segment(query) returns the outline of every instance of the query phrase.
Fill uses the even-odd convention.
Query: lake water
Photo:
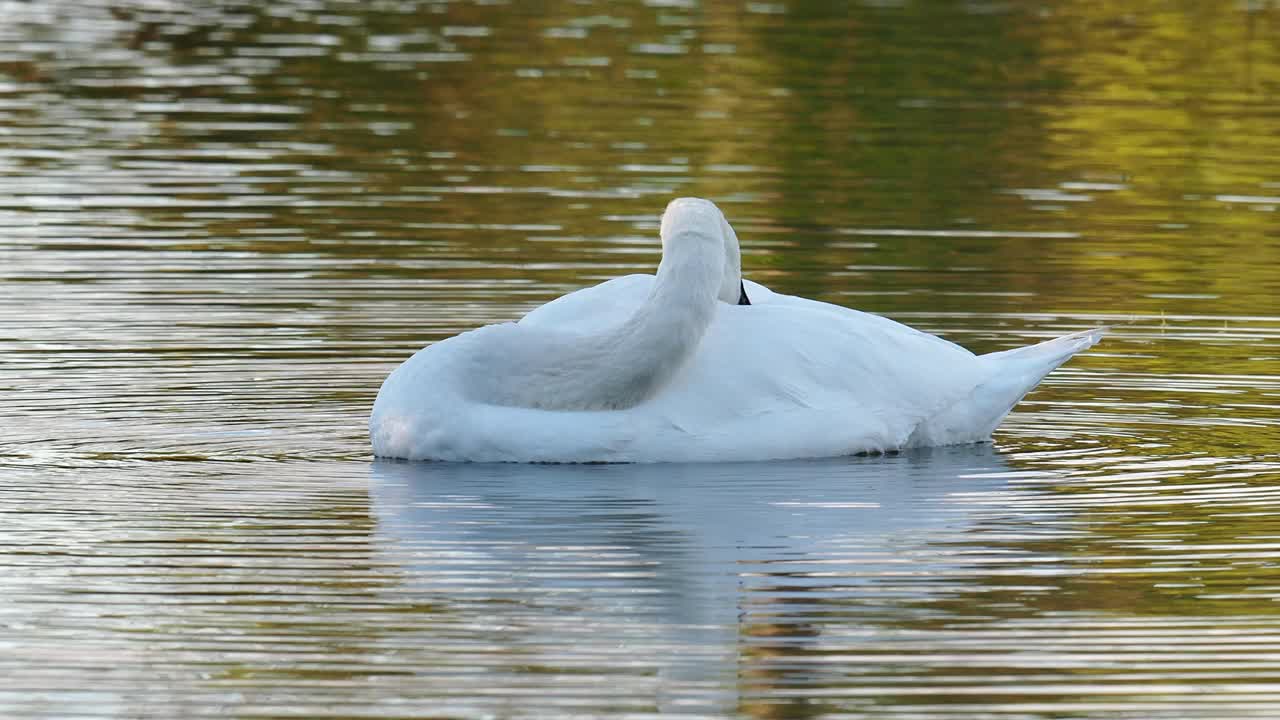
[[[0,717],[17,718],[685,717],[690,718],[1275,718],[1280,701],[1280,9],[1275,2],[1113,3],[592,1],[568,2],[0,0]],[[776,289],[886,314],[985,353],[1104,323],[1117,328],[1103,344],[1051,375],[985,446],[806,462],[691,466],[461,466],[373,462],[364,423],[382,377],[418,347],[479,324],[507,320],[567,291],[657,264],[657,213],[675,195],[713,197],[739,229],[747,275]]]

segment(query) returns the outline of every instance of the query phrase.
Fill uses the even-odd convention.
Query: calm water
[[[1013,3],[635,0],[631,2],[0,0],[0,717],[17,718],[743,717],[747,718],[1275,718],[1280,695],[1280,5],[1262,2]],[[775,288],[889,315],[986,352],[1101,323],[1118,325],[1107,342],[1049,377],[987,445],[889,457],[727,466],[449,466],[372,462],[364,422],[381,378],[416,348],[475,325],[509,319],[568,290],[656,264],[656,214],[678,193],[717,199],[743,237],[746,274]]]

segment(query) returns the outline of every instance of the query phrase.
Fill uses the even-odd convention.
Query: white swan
[[[370,435],[376,456],[456,461],[573,462],[727,461],[821,457],[986,440],[1015,404],[1051,370],[1099,340],[1106,329],[1089,330],[1024,348],[978,356],[952,343],[876,315],[780,294],[741,278],[738,239],[714,203],[686,197],[670,202],[660,224],[663,253],[656,275],[631,275],[564,296],[531,312],[520,321],[483,327],[425,347],[385,379],[370,415]]]

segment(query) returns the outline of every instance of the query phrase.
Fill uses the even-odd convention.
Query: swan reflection
[[[397,592],[431,608],[437,623],[422,629],[424,645],[439,642],[440,622],[448,627],[450,661],[485,663],[506,652],[562,673],[626,666],[631,683],[648,667],[655,696],[686,699],[702,687],[774,682],[774,673],[752,665],[821,641],[824,632],[848,633],[851,627],[881,627],[925,611],[931,596],[955,592],[963,561],[944,547],[967,537],[985,516],[1005,514],[988,500],[1006,491],[1013,472],[991,446],[981,445],[876,457],[773,463],[662,465],[523,465],[374,463],[371,488],[379,553],[402,571]],[[802,667],[798,672],[823,672],[819,667]]]

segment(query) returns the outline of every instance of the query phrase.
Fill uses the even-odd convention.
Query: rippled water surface
[[[1273,2],[1105,3],[592,1],[564,2],[0,0],[0,716],[8,718],[526,717],[995,718],[1274,718],[1280,704],[1280,248],[1280,8]],[[747,276],[778,289],[885,314],[985,352],[1103,323],[1117,326],[1106,342],[1052,375],[984,446],[880,457],[715,466],[459,466],[373,462],[363,426],[381,378],[416,348],[479,324],[510,319],[568,290],[656,265],[656,215],[673,195],[713,197],[739,229]]]

